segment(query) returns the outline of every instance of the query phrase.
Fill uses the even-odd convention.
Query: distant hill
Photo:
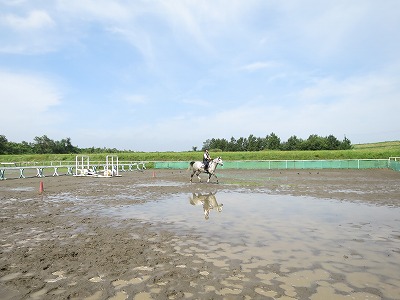
[[[400,150],[400,141],[387,141],[385,142],[368,143],[362,144],[353,144],[354,148],[355,149],[360,150],[364,149],[377,150]]]

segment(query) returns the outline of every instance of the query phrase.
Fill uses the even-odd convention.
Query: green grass
[[[334,150],[312,151],[275,151],[239,152],[211,152],[212,157],[220,156],[225,160],[231,161],[238,160],[309,160],[332,159],[386,159],[390,157],[400,157],[400,141],[391,141],[389,142],[384,142],[354,145],[354,148],[350,150]],[[118,157],[119,161],[147,161],[181,161],[202,160],[202,152],[197,152],[189,151],[187,152],[142,152],[118,153]],[[68,161],[75,162],[75,154],[45,154],[41,155],[35,154],[30,155],[0,155],[0,162],[40,162],[41,164],[53,162],[64,162]],[[90,161],[105,161],[106,156],[110,153],[105,153],[101,154],[88,154]]]
[[[400,149],[400,141],[390,141],[386,142],[371,143],[365,144],[358,144],[354,145],[354,149],[356,150],[367,149],[371,150],[372,149],[377,149],[381,150],[385,149],[389,150],[391,149],[393,150]]]

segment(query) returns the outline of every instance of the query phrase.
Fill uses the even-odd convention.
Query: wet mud
[[[0,299],[297,299],[395,299],[400,295],[400,217],[390,216],[400,208],[400,173],[388,170],[221,170],[217,172],[219,184],[202,182],[189,183],[190,174],[183,170],[148,170],[122,173],[119,178],[100,178],[67,176],[17,179],[8,179],[0,182]],[[291,218],[276,220],[267,232],[256,224],[268,222],[257,218],[255,213],[252,222],[240,221],[224,225],[225,232],[214,232],[211,226],[216,218],[221,195],[243,195],[290,196],[293,202],[284,209],[295,210],[298,197],[310,197],[319,202],[350,203],[349,210],[357,210],[357,204],[386,209],[390,222],[380,219],[365,221],[347,214],[346,222],[338,223],[332,227],[307,220]],[[188,220],[184,218],[176,223],[174,217],[148,218],[145,211],[150,203],[161,200],[178,199],[184,195],[188,204],[198,207],[201,231],[182,226]],[[256,233],[245,239],[237,239],[247,225]],[[221,217],[229,206],[224,202]],[[292,227],[286,226],[295,219],[297,223]],[[41,180],[45,191],[39,193]],[[271,211],[271,218],[279,212]]]

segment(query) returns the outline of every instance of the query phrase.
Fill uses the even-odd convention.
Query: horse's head
[[[222,157],[218,157],[213,160],[215,163],[220,165],[223,166],[223,162],[221,158]]]

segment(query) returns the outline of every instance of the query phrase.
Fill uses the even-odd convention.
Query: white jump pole
[[[90,163],[89,156],[81,156],[77,155],[76,158],[75,173],[76,177],[78,175],[82,175],[84,174],[85,164],[85,157],[87,160],[87,165],[86,169],[89,170]],[[78,174],[78,170],[80,170],[81,174]]]
[[[108,175],[109,165],[111,168],[111,176],[119,176],[119,167],[118,156],[108,155],[106,158],[106,171]]]

